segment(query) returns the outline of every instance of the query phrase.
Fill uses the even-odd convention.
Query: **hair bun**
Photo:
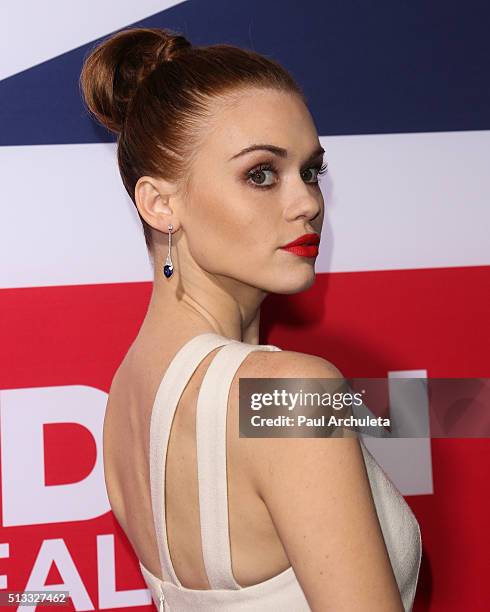
[[[158,66],[165,62],[171,61],[192,47],[191,43],[183,36],[168,29],[148,28],[131,28],[120,31],[99,43],[86,57],[80,76],[80,87],[88,109],[103,126],[116,133],[121,131],[129,104],[141,82]]]

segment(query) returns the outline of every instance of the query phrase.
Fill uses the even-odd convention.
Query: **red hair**
[[[88,110],[101,124],[118,135],[117,152],[119,171],[126,190],[135,204],[135,185],[140,177],[146,175],[186,184],[192,157],[199,144],[199,137],[212,116],[211,103],[223,100],[225,95],[237,94],[250,87],[296,93],[307,104],[304,94],[287,70],[274,60],[253,51],[226,44],[218,44],[205,47],[193,47],[185,37],[168,29],[148,28],[130,28],[118,32],[99,43],[85,58],[80,77],[80,88]],[[151,228],[137,211],[143,226],[146,246],[152,252]]]

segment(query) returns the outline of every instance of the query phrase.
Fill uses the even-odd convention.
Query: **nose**
[[[319,189],[313,194],[310,186],[304,185],[304,189],[289,206],[286,213],[287,220],[290,221],[302,218],[312,221],[318,217],[323,212],[323,196]]]

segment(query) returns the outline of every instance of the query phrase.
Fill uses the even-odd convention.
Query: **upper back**
[[[153,420],[154,446],[159,445],[161,455],[166,441],[156,439],[167,425],[170,429],[167,444],[165,477],[167,541],[177,578],[187,588],[207,589],[211,587],[204,563],[201,522],[203,511],[199,504],[212,504],[215,495],[206,495],[205,484],[201,484],[201,500],[199,494],[198,468],[204,483],[204,467],[198,464],[198,438],[203,448],[201,463],[210,463],[209,454],[216,439],[216,430],[220,425],[217,386],[221,384],[221,406],[227,408],[224,448],[225,468],[224,481],[229,509],[229,526],[233,573],[238,584],[246,586],[258,583],[284,570],[289,564],[263,502],[257,494],[246,463],[241,459],[238,432],[238,379],[246,373],[253,356],[281,349],[268,345],[250,345],[225,338],[216,334],[200,334],[181,347],[167,362],[163,374],[160,367],[134,361],[119,370],[112,384],[104,424],[104,465],[107,489],[112,509],[143,565],[157,577],[170,578],[163,576],[156,542],[150,482],[151,429]],[[207,376],[207,396],[201,395],[200,436],[196,430],[197,401]],[[170,394],[178,387],[181,391],[173,415]],[[256,543],[262,542],[263,554],[259,561],[256,557]],[[152,486],[163,488],[163,484],[156,481]]]
[[[275,589],[276,603],[281,589],[295,610],[309,610],[304,594],[314,609],[325,609],[326,604],[342,608],[362,600],[373,606],[382,599],[385,610],[402,609],[396,580],[404,591],[404,602],[412,601],[418,572],[416,546],[410,554],[410,563],[402,562],[394,576],[383,535],[393,553],[397,545],[405,547],[413,540],[414,518],[375,462],[368,463],[371,474],[367,473],[358,439],[244,439],[238,437],[238,377],[342,377],[338,369],[319,357],[284,351],[270,345],[249,345],[209,333],[195,337],[176,353],[159,384],[153,381],[153,392],[135,390],[119,381],[113,388],[104,425],[104,462],[109,498],[115,514],[129,538],[148,576],[178,585],[178,597],[189,588],[193,594],[205,593],[201,589],[220,589],[220,595],[247,586],[247,592],[259,594],[261,587]],[[368,481],[372,476],[381,498],[376,508]],[[381,527],[376,513],[380,508],[384,516]]]

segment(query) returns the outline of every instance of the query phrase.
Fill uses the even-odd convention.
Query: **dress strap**
[[[226,427],[228,400],[231,383],[238,368],[248,354],[253,351],[275,351],[281,349],[273,345],[256,345],[238,342],[233,342],[219,350],[211,362],[203,378],[198,398],[196,412],[197,460],[198,484],[202,547],[204,564],[211,589],[238,589],[243,588],[236,582],[232,571],[228,516],[227,470],[226,463]]]
[[[150,447],[149,451],[151,496],[152,506],[162,577],[170,576],[170,581],[177,586],[181,586],[172,563],[168,546],[166,523],[165,496],[165,478],[167,450],[172,423],[180,397],[190,378],[202,360],[215,348],[228,344],[239,344],[238,341],[210,332],[194,337],[180,348],[170,363],[159,385],[152,410],[150,422]]]

